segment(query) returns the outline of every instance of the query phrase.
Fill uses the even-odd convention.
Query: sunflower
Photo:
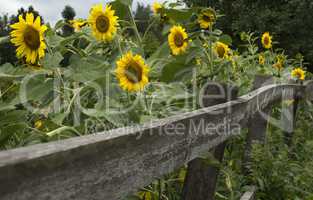
[[[152,6],[153,13],[156,15],[160,13],[160,12],[163,7],[163,5],[157,2],[154,2]]]
[[[112,40],[114,37],[117,31],[118,22],[118,18],[119,17],[115,16],[115,11],[111,9],[111,6],[105,6],[104,10],[102,4],[97,4],[99,5],[96,5],[91,9],[88,21],[90,23],[92,30],[93,34],[96,38],[97,40],[102,41],[108,42]]]
[[[305,79],[305,71],[300,68],[294,68],[296,69],[292,70],[291,75],[294,79],[303,80]]]
[[[216,54],[219,58],[228,58],[230,50],[230,48],[228,47],[229,46],[221,42],[216,42],[213,46],[214,50]]]
[[[264,65],[265,63],[265,58],[263,54],[260,54],[259,57],[259,63],[260,65]]]
[[[77,19],[75,20],[70,20],[70,22],[71,26],[76,30],[74,31],[78,31],[76,32],[80,31],[85,25],[86,27],[87,23],[85,20],[81,19]]]
[[[283,64],[285,63],[286,59],[286,57],[282,54],[280,54],[276,56],[277,63],[278,62],[279,62]]]
[[[272,36],[270,36],[269,32],[265,32],[262,36],[262,44],[264,48],[268,49],[272,48]]]
[[[199,57],[198,57],[194,60],[196,61],[196,65],[199,65],[199,67],[202,63],[202,59]]]
[[[180,26],[173,26],[170,31],[170,33],[168,36],[168,42],[171,49],[173,55],[178,55],[183,53],[186,51],[188,44],[188,35],[185,30],[185,29]]]
[[[279,72],[283,67],[283,63],[281,62],[275,62],[277,63],[273,64],[273,67],[277,69]]]
[[[44,57],[45,53],[46,45],[44,41],[44,33],[47,29],[47,26],[41,24],[41,19],[38,15],[34,21],[34,17],[33,13],[26,13],[26,18],[25,20],[21,14],[19,17],[19,22],[15,23],[16,24],[11,25],[12,30],[10,34],[12,39],[11,38],[11,42],[17,47],[16,54],[19,59],[25,57],[27,63],[35,64],[38,59]]]
[[[43,125],[43,121],[39,119],[40,120],[38,120],[34,123],[34,127],[37,129],[40,129]]]
[[[203,29],[207,29],[211,27],[215,23],[216,19],[216,14],[214,10],[210,8],[208,8],[206,9],[201,11],[201,12],[198,17],[198,22],[201,28]]]
[[[125,91],[134,92],[142,90],[147,83],[149,82],[148,77],[149,68],[145,63],[143,58],[139,55],[133,55],[132,52],[128,52],[127,54],[123,55],[121,59],[116,62],[117,66],[116,70],[115,72],[120,84],[121,88],[125,90]]]

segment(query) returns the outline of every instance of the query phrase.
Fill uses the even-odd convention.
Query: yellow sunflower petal
[[[174,26],[170,29],[170,33],[168,36],[168,42],[171,49],[173,55],[178,55],[183,53],[186,51],[188,44],[188,35],[183,27],[179,26]]]
[[[148,82],[148,76],[149,68],[144,62],[143,58],[139,55],[134,55],[130,52],[128,52],[119,59],[116,63],[117,67],[115,71],[116,76],[122,89],[131,92],[141,91]]]
[[[11,26],[12,30],[13,29],[10,33],[11,37],[11,42],[17,47],[16,52],[16,57],[20,58],[24,57],[27,63],[35,64],[39,58],[43,57],[45,53],[46,45],[44,42],[44,33],[47,28],[45,25],[41,25],[41,21],[39,16],[34,20],[34,15],[31,13],[26,13],[26,21],[21,14],[19,17],[19,21]]]
[[[26,13],[26,21],[29,25],[33,24],[34,20],[34,16],[33,13]]]

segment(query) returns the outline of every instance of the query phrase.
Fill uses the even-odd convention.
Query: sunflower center
[[[28,26],[25,31],[24,34],[24,41],[29,48],[33,50],[35,50],[39,48],[40,46],[40,36],[39,31],[38,31],[34,28],[30,26]]]
[[[224,57],[225,53],[225,49],[222,47],[217,47],[217,51],[218,55],[220,58]]]
[[[203,18],[204,21],[208,22],[212,22],[213,21],[213,17],[210,15],[208,15],[204,14],[202,18]]]
[[[295,73],[296,77],[301,78],[302,75],[301,72],[298,71]]]
[[[267,45],[269,44],[269,37],[265,37],[264,40],[264,44]]]
[[[110,22],[108,18],[108,17],[102,15],[100,16],[96,19],[96,26],[99,32],[103,33],[107,32],[110,26]]]
[[[130,63],[128,67],[127,67],[125,71],[125,75],[129,81],[133,83],[137,83],[141,81],[142,79],[142,69],[137,63],[133,61],[133,62]]]
[[[182,35],[180,34],[175,34],[174,38],[174,42],[177,47],[179,47],[183,46],[184,42],[184,39]]]

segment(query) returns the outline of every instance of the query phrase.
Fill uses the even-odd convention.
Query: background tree
[[[34,17],[36,18],[38,15],[41,19],[41,24],[44,24],[44,20],[42,16],[40,15],[38,11],[35,10],[33,6],[29,6],[28,9],[24,9],[22,6],[20,9],[18,9],[17,15],[12,15],[10,20],[10,24],[13,24],[19,21],[18,17],[21,15],[25,18],[26,18],[26,13],[33,13]]]
[[[221,14],[226,15],[218,21],[217,26],[225,32],[233,37],[237,47],[239,42],[239,33],[243,31],[253,31],[261,35],[264,31],[269,31],[274,34],[274,40],[279,43],[274,46],[286,49],[286,53],[291,56],[294,56],[299,53],[303,54],[306,61],[313,65],[313,14],[313,1],[309,0],[253,0],[255,1],[247,0],[182,0],[189,6],[210,6],[215,8],[220,11]],[[313,72],[313,67],[309,69]]]
[[[142,4],[138,3],[137,6],[137,8],[135,12],[134,18],[135,18],[138,29],[139,32],[143,34],[144,34],[145,30],[148,28],[152,12],[149,5],[146,6]]]
[[[161,38],[160,34],[160,30],[163,30],[158,28],[159,23],[153,23],[152,11],[150,7],[150,5],[146,5],[138,3],[137,6],[134,16],[138,29],[139,32],[143,38],[143,46],[148,57],[151,53],[152,53],[160,46],[160,42],[159,38]],[[152,24],[152,26],[148,27]]]
[[[70,6],[68,5],[63,9],[62,13],[61,13],[64,20],[67,24],[65,24],[62,28],[62,35],[65,36],[65,37],[70,35],[74,33],[74,28],[70,25],[70,21],[74,19],[76,15],[76,14],[75,10]]]

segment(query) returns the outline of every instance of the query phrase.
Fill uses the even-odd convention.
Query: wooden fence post
[[[196,158],[188,163],[188,167],[185,181],[182,194],[182,200],[213,200],[214,198],[215,190],[217,179],[219,172],[219,168],[215,166],[209,166],[204,160],[200,158]],[[204,95],[216,95],[216,97],[203,99],[203,106],[207,107],[226,102],[232,100],[236,99],[238,94],[238,88],[225,84],[209,83],[205,90]],[[226,145],[226,142],[224,142],[219,145],[210,151],[214,156],[216,160],[222,162]]]
[[[282,126],[285,143],[286,144],[289,146],[291,146],[294,133],[294,129],[296,124],[296,116],[299,102],[300,98],[298,93],[296,91],[291,94],[283,94],[282,100],[282,104],[281,119]]]
[[[251,154],[252,146],[254,142],[264,143],[266,138],[267,121],[268,120],[264,118],[260,112],[258,112],[250,118],[248,122],[248,131],[246,140],[246,144],[244,152],[243,165],[243,173],[246,174],[249,172],[249,163],[251,160]],[[262,75],[256,75],[254,81],[252,91],[260,88],[267,85],[273,84],[274,80],[272,76]],[[268,114],[266,115],[270,114],[272,107],[270,106],[261,112]]]

